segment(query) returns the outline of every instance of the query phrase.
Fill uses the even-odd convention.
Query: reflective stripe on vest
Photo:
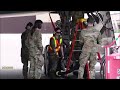
[[[60,43],[54,38],[56,37],[50,37],[54,39],[55,49],[56,47],[56,52],[58,52],[60,50],[60,46],[62,42],[62,38],[60,38]],[[52,47],[50,46],[51,51],[52,49]],[[58,45],[58,46],[57,47],[57,45]]]
[[[54,39],[55,47],[57,47],[57,39],[56,41],[55,37],[51,37]],[[60,46],[62,42],[62,38],[60,38]]]

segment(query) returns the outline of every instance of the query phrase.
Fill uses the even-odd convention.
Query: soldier
[[[53,37],[50,38],[50,44],[48,54],[49,52],[49,59],[50,63],[49,66],[50,64],[50,69],[49,73],[51,78],[54,79],[56,78],[56,72],[58,64],[60,58],[59,57],[61,56],[63,61],[64,57],[63,48],[62,42],[62,38],[60,34],[61,32],[59,28],[55,28],[57,29],[54,31],[56,31]]]
[[[87,26],[88,24],[87,28],[82,30],[81,33],[81,39],[84,39],[80,41],[84,42],[83,43],[82,53],[81,54],[79,58],[79,63],[80,65],[78,73],[78,79],[83,79],[84,69],[87,62],[89,59],[90,73],[90,79],[95,79],[95,66],[97,61],[96,58],[97,47],[99,46],[97,42],[97,39],[100,44],[101,42],[101,35],[100,31],[96,29],[92,26],[94,26],[94,19],[92,18],[88,18],[87,21]]]
[[[25,42],[28,36],[28,34],[30,31],[33,25],[30,21],[26,26],[25,28],[26,30],[22,33],[21,38],[22,47],[21,50],[21,61],[23,64],[23,68],[22,72],[25,80],[26,79],[27,79],[28,65],[29,56],[28,49],[25,44]]]
[[[62,25],[60,20],[57,20],[55,23],[56,27],[60,28],[61,30],[61,25]]]
[[[36,20],[32,29],[30,33],[29,32],[28,42],[25,42],[30,44],[28,44],[29,50],[29,55],[30,53],[29,57],[30,61],[30,66],[29,75],[30,79],[40,79],[41,77],[42,71],[42,67],[44,63],[44,59],[42,53],[43,49],[42,40],[41,29],[43,22],[40,20]]]

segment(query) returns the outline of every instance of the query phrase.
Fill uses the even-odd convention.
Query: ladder
[[[83,50],[76,50],[74,49],[75,43],[75,42],[79,42],[81,40],[76,40],[77,34],[77,33],[81,31],[80,29],[79,31],[79,27],[82,27],[79,21],[76,26],[75,31],[73,38],[71,47],[69,56],[68,60],[67,65],[66,75],[64,76],[67,76],[70,66],[73,54],[73,52],[81,52]],[[87,62],[86,67],[87,73],[87,77],[89,80],[89,64]]]

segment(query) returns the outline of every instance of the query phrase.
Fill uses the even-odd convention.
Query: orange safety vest
[[[60,47],[62,42],[62,38],[60,38],[60,42],[57,42],[59,41],[54,38],[56,37],[54,37],[49,38],[54,40],[54,41],[56,52],[59,52],[60,51]],[[52,47],[50,45],[49,47],[49,51],[53,51]]]

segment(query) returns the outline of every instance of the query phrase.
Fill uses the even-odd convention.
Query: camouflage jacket
[[[26,44],[29,50],[29,54],[32,56],[34,56],[38,54],[41,54],[43,49],[42,42],[42,38],[41,31],[40,30],[36,28],[35,33],[34,31],[33,35],[31,35],[31,31],[28,35],[28,37],[26,41]]]
[[[26,30],[22,33],[21,38],[21,57],[22,57],[28,54],[28,49],[25,43],[25,41],[26,41],[28,36],[29,30]]]
[[[100,45],[101,44],[102,36],[101,38],[101,33],[97,30],[94,28],[87,28],[86,30],[82,30],[79,38],[80,38],[80,43],[83,43],[83,46],[82,51],[87,52],[97,52],[98,50],[98,43],[97,43],[98,41]]]

